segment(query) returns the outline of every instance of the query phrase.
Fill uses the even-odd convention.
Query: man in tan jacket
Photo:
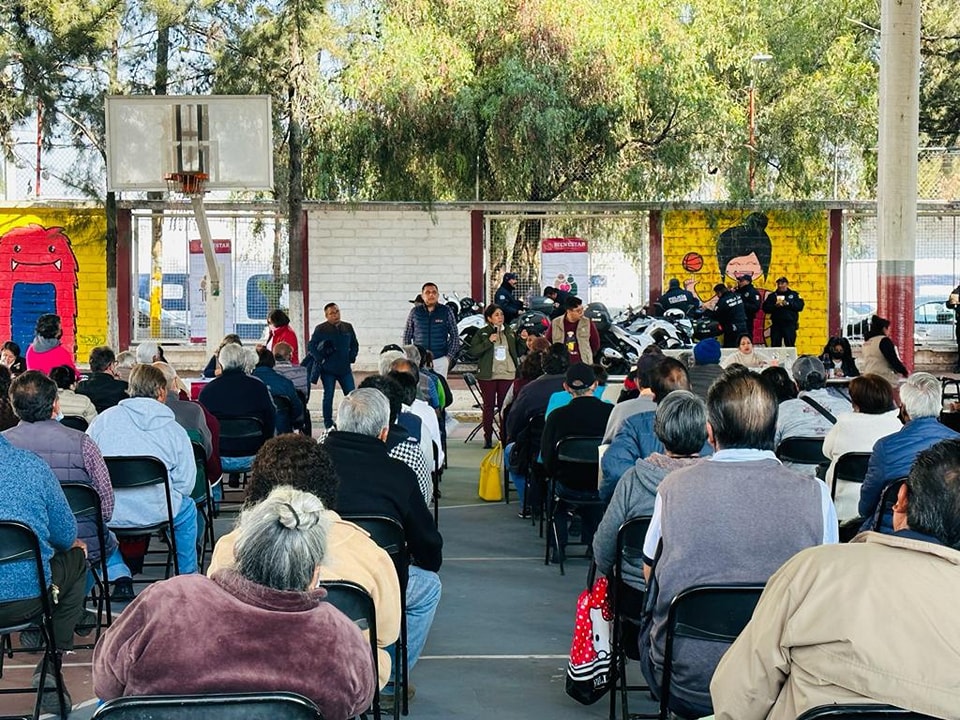
[[[379,547],[361,527],[340,518],[335,510],[339,481],[328,453],[311,438],[297,434],[284,434],[268,440],[255,455],[246,503],[253,506],[266,498],[275,487],[285,485],[316,495],[327,509],[332,521],[327,542],[327,551],[320,569],[320,580],[347,580],[357,583],[369,593],[375,604],[377,625],[379,686],[383,688],[392,675],[390,657],[384,649],[396,642],[400,629],[400,590],[398,577],[393,562],[387,552]],[[215,547],[207,575],[212,575],[221,568],[230,568],[235,566],[234,546],[239,531],[234,531],[220,538]]]
[[[960,689],[956,677],[956,659],[960,641],[960,618],[955,611],[960,588],[960,440],[945,440],[920,453],[894,504],[894,534],[862,533],[850,544],[815,547],[796,554],[771,578],[749,624],[720,661],[709,687],[717,720],[792,720],[809,709],[828,704],[883,703],[933,717],[956,717],[960,702]]]

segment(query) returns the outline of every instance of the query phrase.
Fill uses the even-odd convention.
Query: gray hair
[[[327,539],[331,521],[321,501],[316,496],[285,485],[274,489],[263,502],[241,512],[238,524],[238,537],[235,547],[237,570],[245,578],[260,585],[279,590],[305,591],[309,589],[316,567],[321,564],[326,554]]]
[[[679,455],[692,455],[700,451],[707,439],[706,426],[706,404],[701,398],[686,390],[673,390],[657,406],[654,423],[654,432],[667,450]]]
[[[259,360],[259,356],[255,348],[247,346],[243,348],[243,369],[246,374],[251,374],[258,364]]]
[[[336,427],[339,431],[352,432],[371,437],[377,437],[383,429],[389,427],[390,413],[389,401],[383,393],[373,388],[360,388],[349,393],[340,403],[338,410]]]
[[[165,362],[157,361],[158,362],[152,363],[154,367],[158,368],[163,374],[167,384],[166,386],[168,390],[177,390],[176,378],[178,377],[176,372],[172,366]]]
[[[918,372],[910,376],[900,387],[899,391],[901,403],[912,420],[923,417],[938,417],[942,409],[942,387],[940,381],[930,373]]]
[[[413,363],[419,366],[421,363],[421,356],[420,352],[414,344],[403,345],[404,356]]]
[[[405,357],[403,353],[399,351],[392,350],[382,353],[379,357],[379,374],[384,375],[390,372],[392,363],[397,359]]]
[[[153,363],[157,357],[159,352],[159,345],[156,341],[150,340],[141,342],[137,347],[136,352],[136,357],[137,363],[148,364]]]
[[[245,364],[246,348],[240,345],[230,343],[223,346],[218,353],[218,362],[223,370],[243,369]]]
[[[132,369],[137,363],[136,355],[130,351],[123,351],[117,355],[116,360],[117,365],[119,368]]]

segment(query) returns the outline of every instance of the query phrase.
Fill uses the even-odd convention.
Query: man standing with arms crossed
[[[449,367],[455,359],[460,347],[456,318],[450,308],[439,303],[439,293],[437,285],[428,281],[422,287],[421,293],[423,305],[415,304],[408,316],[403,335],[403,345],[414,343],[426,347],[433,355],[433,371],[446,377]]]
[[[336,303],[328,303],[324,308],[325,322],[316,327],[308,344],[308,352],[313,358],[319,370],[319,375],[323,390],[322,411],[325,429],[333,426],[333,400],[337,382],[345,396],[356,389],[351,367],[355,361],[360,347],[352,325],[342,321],[339,309]]]

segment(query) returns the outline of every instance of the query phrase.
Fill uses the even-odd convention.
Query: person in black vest
[[[755,322],[756,314],[760,309],[762,302],[761,296],[758,290],[752,285],[752,274],[744,274],[737,277],[738,285],[736,292],[743,302],[745,314],[747,322],[747,334],[751,334],[751,340],[755,343],[763,344],[762,327],[760,333],[755,332]]]
[[[777,347],[784,346],[793,348],[796,344],[796,337],[799,320],[799,314],[804,308],[804,301],[797,292],[790,288],[788,279],[783,276],[777,279],[777,287],[776,291],[767,295],[762,306],[763,311],[771,316],[771,347]]]
[[[686,316],[692,310],[699,307],[699,302],[692,292],[681,288],[679,280],[674,278],[669,281],[669,287],[668,291],[662,294],[659,300],[655,303],[654,307],[656,314],[662,316],[667,310],[674,309],[681,309]]]
[[[723,283],[715,285],[714,290],[716,294],[715,316],[723,329],[724,347],[729,348],[738,347],[739,339],[742,334],[748,333],[746,315],[743,301],[740,296],[728,289]]]

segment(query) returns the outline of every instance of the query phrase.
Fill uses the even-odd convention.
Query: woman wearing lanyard
[[[492,448],[493,415],[502,407],[504,399],[515,377],[519,363],[516,348],[516,339],[514,333],[504,322],[504,313],[498,305],[492,304],[485,308],[484,315],[487,324],[475,333],[471,342],[470,353],[479,360],[477,376],[483,400],[482,419],[484,438],[484,448]]]

